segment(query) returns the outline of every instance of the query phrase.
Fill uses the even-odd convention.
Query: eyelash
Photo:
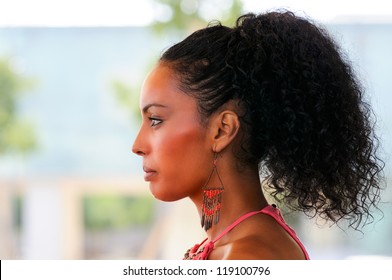
[[[150,122],[151,122],[150,126],[153,127],[154,127],[162,123],[163,121],[161,119],[153,118],[149,118]]]

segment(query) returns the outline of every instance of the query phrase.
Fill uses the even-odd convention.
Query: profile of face
[[[143,85],[140,100],[140,107],[142,115],[142,124],[132,147],[133,152],[143,158],[144,179],[149,182],[151,192],[157,199],[165,201],[173,201],[196,194],[200,190],[209,174],[213,155],[207,135],[208,127],[201,124],[196,100],[179,89],[179,82],[169,66],[160,63],[150,72]]]

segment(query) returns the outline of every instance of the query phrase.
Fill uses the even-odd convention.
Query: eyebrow
[[[152,104],[147,104],[147,105],[143,107],[142,112],[145,113],[152,107],[156,107],[167,108],[167,106],[161,104],[155,103],[150,103]]]

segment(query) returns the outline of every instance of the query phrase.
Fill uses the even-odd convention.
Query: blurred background
[[[260,12],[286,7],[300,15],[311,17],[330,31],[354,65],[371,101],[378,119],[376,130],[382,140],[381,155],[386,162],[386,186],[380,207],[384,215],[374,211],[375,222],[365,227],[362,232],[348,230],[343,223],[340,228],[294,213],[287,213],[286,218],[298,233],[313,259],[345,259],[379,257],[392,257],[392,191],[388,183],[391,177],[392,112],[389,107],[392,103],[390,84],[391,79],[392,9],[387,1],[320,1],[186,0],[96,1],[0,0],[0,259],[181,259],[185,250],[204,238],[195,207],[188,199],[172,203],[163,203],[153,199],[142,176],[141,160],[131,153],[131,146],[139,126],[138,95],[144,77],[164,49],[211,20],[217,19],[231,26],[237,17],[244,12]]]

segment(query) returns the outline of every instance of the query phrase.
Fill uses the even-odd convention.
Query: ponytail
[[[250,165],[258,164],[264,177],[264,182],[277,200],[286,202],[294,209],[303,211],[312,216],[317,214],[336,223],[342,218],[350,220],[350,225],[356,228],[372,216],[369,209],[376,206],[380,196],[383,162],[377,155],[378,140],[373,130],[372,112],[369,104],[365,102],[362,89],[349,63],[333,40],[325,30],[306,19],[298,17],[290,12],[273,12],[259,15],[247,14],[238,19],[233,29],[219,25],[211,26],[196,32],[164,53],[161,60],[170,64],[179,76],[184,92],[193,96],[197,99],[202,117],[207,118],[229,100],[237,100],[242,110],[240,117],[245,136],[237,155],[241,162]]]

